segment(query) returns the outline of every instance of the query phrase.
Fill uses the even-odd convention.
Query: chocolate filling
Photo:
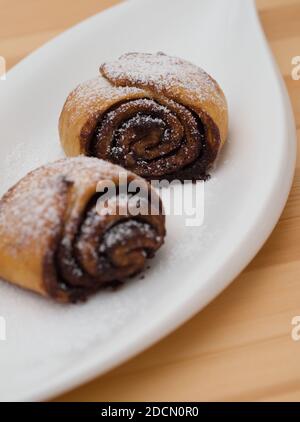
[[[118,164],[148,179],[166,179],[193,180],[204,179],[208,177],[207,172],[216,157],[220,142],[219,131],[210,118],[205,115],[206,127],[195,112],[171,100],[166,99],[158,101],[148,98],[143,98],[122,102],[115,105],[102,115],[94,132],[87,145],[86,153]],[[211,133],[214,141],[213,145],[207,142],[208,130]]]
[[[128,215],[100,215],[97,206],[98,196],[94,196],[87,205],[83,214],[69,227],[63,228],[60,237],[54,240],[53,246],[58,245],[53,253],[45,259],[45,276],[49,294],[55,297],[65,293],[69,301],[74,302],[85,300],[87,296],[103,287],[113,286],[140,272],[144,267],[147,258],[153,258],[155,251],[162,245],[165,232],[163,220],[150,215],[142,215],[135,217]],[[141,201],[148,200],[141,195]]]

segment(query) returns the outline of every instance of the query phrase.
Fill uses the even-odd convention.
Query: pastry
[[[190,180],[205,179],[227,137],[228,120],[226,99],[219,85],[202,69],[184,60],[162,54],[128,53],[116,60],[102,64],[99,77],[81,84],[69,95],[64,105],[59,122],[60,139],[65,152],[69,157],[81,154],[98,157],[120,165],[147,179],[171,179]]]
[[[152,257],[162,244],[165,236],[165,219],[159,197],[145,180],[110,163],[95,158],[83,157],[67,158],[43,166],[29,173],[7,192],[0,201],[0,277],[10,282],[63,302],[74,302],[84,299],[90,294],[105,286],[111,286],[141,271],[148,257]],[[128,205],[136,195],[137,203],[154,206],[150,213],[131,215]],[[122,191],[131,185],[139,186],[139,194],[120,196]],[[105,185],[117,187],[109,201],[104,201]]]

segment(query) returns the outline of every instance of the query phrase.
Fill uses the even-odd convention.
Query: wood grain
[[[84,401],[165,400],[300,400],[300,343],[291,340],[291,317],[300,314],[300,164],[298,159],[293,187],[287,204],[279,222],[261,251],[229,288],[199,314],[175,332],[147,351],[106,375],[62,396],[56,400]],[[0,0],[0,54],[7,59],[8,67],[12,66],[33,50],[73,24],[118,2],[118,0]],[[257,5],[264,30],[284,78],[292,101],[298,132],[298,143],[300,138],[300,82],[291,79],[291,58],[300,54],[300,0],[258,0]]]

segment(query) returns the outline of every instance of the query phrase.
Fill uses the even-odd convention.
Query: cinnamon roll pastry
[[[226,99],[218,83],[202,69],[184,60],[162,54],[128,53],[116,60],[102,65],[100,71],[101,75],[97,78],[79,85],[67,98],[60,117],[59,128],[62,146],[69,157],[81,154],[98,157],[120,165],[148,179],[205,179],[220,150],[226,139],[228,122]]]
[[[10,282],[63,302],[75,302],[83,299],[100,288],[118,283],[139,272],[143,269],[146,259],[152,257],[163,243],[165,234],[165,220],[160,199],[145,180],[110,163],[89,156],[63,159],[41,167],[28,174],[7,192],[0,201],[0,277]],[[131,213],[130,202],[141,205],[141,212]],[[131,195],[125,193],[132,184]]]

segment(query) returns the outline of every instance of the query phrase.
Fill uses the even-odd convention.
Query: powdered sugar
[[[220,108],[226,109],[226,102],[224,96],[216,82],[203,70],[199,67],[189,62],[176,57],[169,56],[162,53],[153,54],[139,53],[126,53],[117,60],[104,64],[101,68],[102,75],[106,77],[111,82],[119,86],[137,86],[140,88],[151,88],[157,91],[175,96],[182,94],[182,89],[187,100],[192,102],[197,101],[203,102],[212,101]]]
[[[80,157],[69,159],[63,159],[41,167],[28,174],[4,196],[0,202],[0,236],[9,239],[7,246],[11,249],[17,250],[29,245],[34,246],[37,239],[36,247],[39,248],[53,236],[62,222],[62,216],[67,208],[67,200],[66,196],[68,187],[73,183],[80,182],[83,188],[94,178],[96,187],[97,182],[102,176],[111,174],[111,165],[101,160],[94,158]]]
[[[93,242],[89,242],[95,235],[95,229],[100,237],[106,230],[105,226],[102,234],[97,232],[98,221],[106,218],[97,214],[96,210],[92,209],[91,217],[87,216],[82,224],[80,217],[84,216],[90,200],[97,191],[97,183],[102,180],[110,180],[114,179],[117,184],[120,167],[95,158],[79,156],[74,158],[63,159],[39,168],[27,175],[4,196],[0,202],[0,226],[1,248],[5,247],[11,256],[22,252],[24,248],[29,248],[31,254],[36,254],[34,261],[42,262],[46,253],[50,250],[57,250],[60,244],[68,253],[59,256],[59,261],[65,267],[71,268],[73,277],[80,277],[83,273],[80,267],[76,265],[73,255],[74,240],[81,250],[81,239],[86,254],[90,248],[91,256],[97,261],[98,253]],[[145,237],[155,239],[158,247],[162,239],[156,239],[156,230],[147,224],[134,221],[128,221],[110,229],[110,221],[108,225],[108,233],[103,242],[105,248],[119,244],[126,244],[128,239],[141,238]],[[59,244],[53,243],[57,234],[59,235]]]
[[[0,236],[4,238],[8,238],[14,242],[8,241],[7,247],[16,252],[21,248],[25,248],[30,245],[34,246],[36,238],[39,240],[35,247],[40,248],[49,235],[55,232],[60,223],[61,204],[62,202],[59,197],[63,182],[62,176],[40,177],[41,173],[40,168],[23,179],[11,190],[5,195],[0,204]]]
[[[99,99],[101,100],[100,105],[105,103],[107,101],[111,102],[118,101],[120,95],[126,97],[135,94],[142,93],[143,91],[134,87],[124,87],[116,88],[103,78],[100,75],[99,77],[89,80],[77,86],[69,96],[65,104],[64,109],[70,112],[70,123],[74,122],[83,113],[92,116],[99,108]]]
[[[116,225],[107,232],[104,237],[104,241],[102,245],[102,251],[105,251],[106,248],[110,248],[116,245],[125,245],[129,238],[134,238],[138,233],[138,236],[147,237],[151,239],[155,239],[156,235],[155,231],[149,224],[140,222],[135,220],[129,220]]]

